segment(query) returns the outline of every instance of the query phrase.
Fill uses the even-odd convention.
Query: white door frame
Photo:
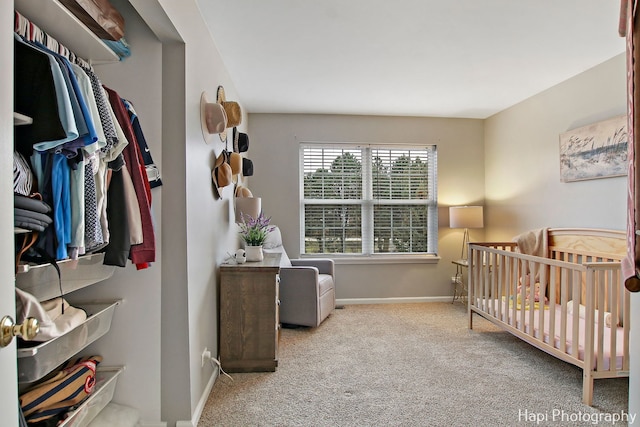
[[[15,279],[13,262],[14,256],[13,205],[13,66],[0,69],[0,134],[0,193],[0,199],[3,207],[0,211],[0,318],[9,314],[15,321]],[[3,425],[12,426],[18,426],[18,412],[16,348],[15,338],[8,347],[0,348],[0,376],[2,380],[0,388],[0,410]],[[0,5],[0,64],[13,64],[13,32],[14,10],[13,1],[7,2],[2,1]]]

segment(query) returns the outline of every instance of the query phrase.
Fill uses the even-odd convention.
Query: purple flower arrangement
[[[262,246],[268,235],[276,227],[269,226],[271,217],[265,217],[261,212],[258,217],[254,218],[250,215],[241,214],[242,221],[240,224],[240,234],[244,242],[249,246]]]

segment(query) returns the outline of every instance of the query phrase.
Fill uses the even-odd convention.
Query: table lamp
[[[449,222],[450,228],[464,228],[464,232],[461,253],[461,259],[467,259],[466,255],[465,248],[469,241],[469,228],[483,228],[483,206],[453,206],[449,208]]]
[[[235,200],[236,207],[235,210],[235,223],[242,223],[243,221],[242,216],[246,217],[249,216],[254,219],[258,218],[261,212],[261,197],[236,197]]]

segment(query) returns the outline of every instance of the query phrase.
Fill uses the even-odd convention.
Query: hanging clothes
[[[33,119],[32,125],[15,127],[15,149],[26,158],[30,157],[33,151],[33,145],[38,142],[50,140],[59,140],[67,137],[67,133],[61,119],[61,115],[53,73],[55,69],[51,66],[49,57],[44,53],[23,42],[18,35],[14,36],[14,110]]]
[[[127,216],[126,199],[124,191],[123,172],[124,167],[110,172],[110,176],[108,192],[109,203],[107,207],[107,217],[111,228],[110,241],[104,251],[105,253],[104,264],[125,267],[131,248]]]
[[[25,167],[30,169],[36,188],[28,183],[15,187],[22,191],[38,191],[52,208],[53,225],[42,232],[36,246],[57,260],[77,257],[85,253],[105,250],[105,264],[125,266],[129,259],[139,269],[148,267],[155,259],[155,238],[151,212],[151,188],[144,164],[152,162],[138,116],[130,103],[126,105],[116,91],[104,87],[92,68],[34,26],[16,12],[16,23],[14,72],[15,110],[32,118],[33,126],[16,127],[16,156],[25,160]]]
[[[73,70],[72,65],[67,58],[48,49],[43,44],[35,43],[35,46],[41,49],[46,53],[52,56],[54,60],[58,62],[66,83],[66,87],[71,101],[73,117],[75,121],[78,132],[77,138],[58,145],[53,145],[50,143],[35,144],[34,148],[41,151],[56,148],[56,152],[64,154],[71,159],[77,155],[79,149],[92,144],[98,140],[94,122],[89,110],[86,97],[79,85],[77,76]]]
[[[143,230],[143,243],[132,246],[129,257],[138,269],[148,268],[149,264],[155,261],[155,239],[150,209],[151,203],[151,197],[150,186],[141,159],[140,149],[136,141],[126,108],[120,96],[115,90],[105,87],[111,105],[118,121],[127,138],[130,142],[123,151],[124,158],[131,177],[138,201]]]
[[[151,188],[155,188],[162,185],[162,182],[159,169],[154,162],[145,137],[137,114],[131,102],[123,99],[123,101],[130,117],[132,126],[141,154],[148,180]]]
[[[99,119],[102,125],[105,138],[105,146],[100,148],[100,151],[107,152],[113,148],[118,142],[118,136],[115,129],[112,116],[110,112],[111,108],[106,98],[106,96],[100,80],[93,70],[87,67],[82,67],[82,68],[90,80],[93,94],[94,94],[96,105],[97,106]]]
[[[91,252],[102,248],[105,244],[105,240],[101,223],[101,215],[98,209],[98,204],[97,199],[98,193],[96,185],[96,175],[99,169],[99,160],[96,154],[85,156],[84,167],[84,173],[85,177],[84,184],[85,197],[84,224],[84,238],[85,252]]]

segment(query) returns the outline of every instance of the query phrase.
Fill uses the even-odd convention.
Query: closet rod
[[[90,60],[86,60],[77,55],[61,43],[40,28],[35,24],[21,14],[16,9],[15,14],[14,31],[27,41],[37,42],[42,44],[52,51],[64,56],[71,61],[86,68],[92,69]]]

